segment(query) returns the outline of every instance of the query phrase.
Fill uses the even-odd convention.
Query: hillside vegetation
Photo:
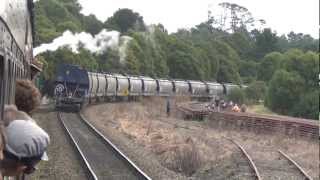
[[[264,100],[266,106],[277,113],[309,118],[318,119],[319,101],[318,79],[319,65],[319,39],[315,39],[306,34],[291,32],[286,35],[278,35],[275,30],[258,25],[266,23],[262,20],[256,20],[246,8],[236,4],[224,3],[219,4],[226,12],[234,12],[239,20],[230,19],[231,25],[223,24],[217,20],[215,16],[210,16],[206,22],[202,22],[190,29],[181,29],[174,33],[169,34],[162,24],[146,25],[143,20],[143,15],[128,9],[120,9],[104,22],[99,21],[94,15],[86,16],[80,13],[81,7],[76,0],[41,0],[36,2],[36,45],[50,42],[67,30],[74,32],[87,32],[93,35],[99,33],[102,29],[115,30],[132,38],[125,51],[125,62],[120,62],[119,49],[113,48],[107,48],[101,53],[92,53],[79,44],[78,53],[73,53],[69,47],[64,46],[53,52],[45,52],[38,57],[45,62],[45,71],[42,78],[48,80],[52,78],[56,64],[63,63],[78,64],[94,71],[123,73],[156,77],[164,77],[237,83],[245,83],[249,86],[244,93],[246,102],[254,103],[260,100]]]

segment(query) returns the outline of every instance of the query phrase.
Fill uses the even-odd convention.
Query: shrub
[[[195,145],[190,145],[192,146],[185,146],[182,148],[178,148],[175,152],[175,168],[179,171],[189,176],[191,176],[201,165],[201,161],[200,157],[199,152],[196,148]]]

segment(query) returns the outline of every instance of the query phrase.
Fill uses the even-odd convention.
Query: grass
[[[249,106],[247,111],[253,113],[260,114],[273,115],[277,115],[277,114],[273,112],[266,107],[262,104],[257,104],[259,105],[253,105]]]

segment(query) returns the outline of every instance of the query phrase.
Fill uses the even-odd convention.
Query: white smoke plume
[[[122,43],[125,49],[127,45],[127,42],[131,39],[126,36],[120,37],[120,33],[116,31],[108,31],[104,28],[101,32],[94,36],[90,34],[85,32],[77,33],[74,34],[68,30],[64,32],[61,36],[53,40],[53,42],[49,44],[43,44],[38,47],[34,48],[34,54],[35,56],[46,51],[54,51],[58,49],[59,47],[68,46],[71,48],[74,53],[78,53],[77,48],[78,50],[79,43],[83,44],[83,47],[89,50],[90,52],[99,54],[103,52],[108,48],[113,48],[117,49],[117,48],[121,49]],[[119,44],[122,38],[127,39],[127,40],[122,41],[124,42]]]

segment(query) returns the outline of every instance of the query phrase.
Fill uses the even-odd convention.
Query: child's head
[[[40,104],[40,99],[41,95],[37,87],[36,88],[32,81],[26,80],[17,80],[16,83],[15,102],[16,105],[18,110],[23,111],[30,115],[34,109],[35,110]]]

